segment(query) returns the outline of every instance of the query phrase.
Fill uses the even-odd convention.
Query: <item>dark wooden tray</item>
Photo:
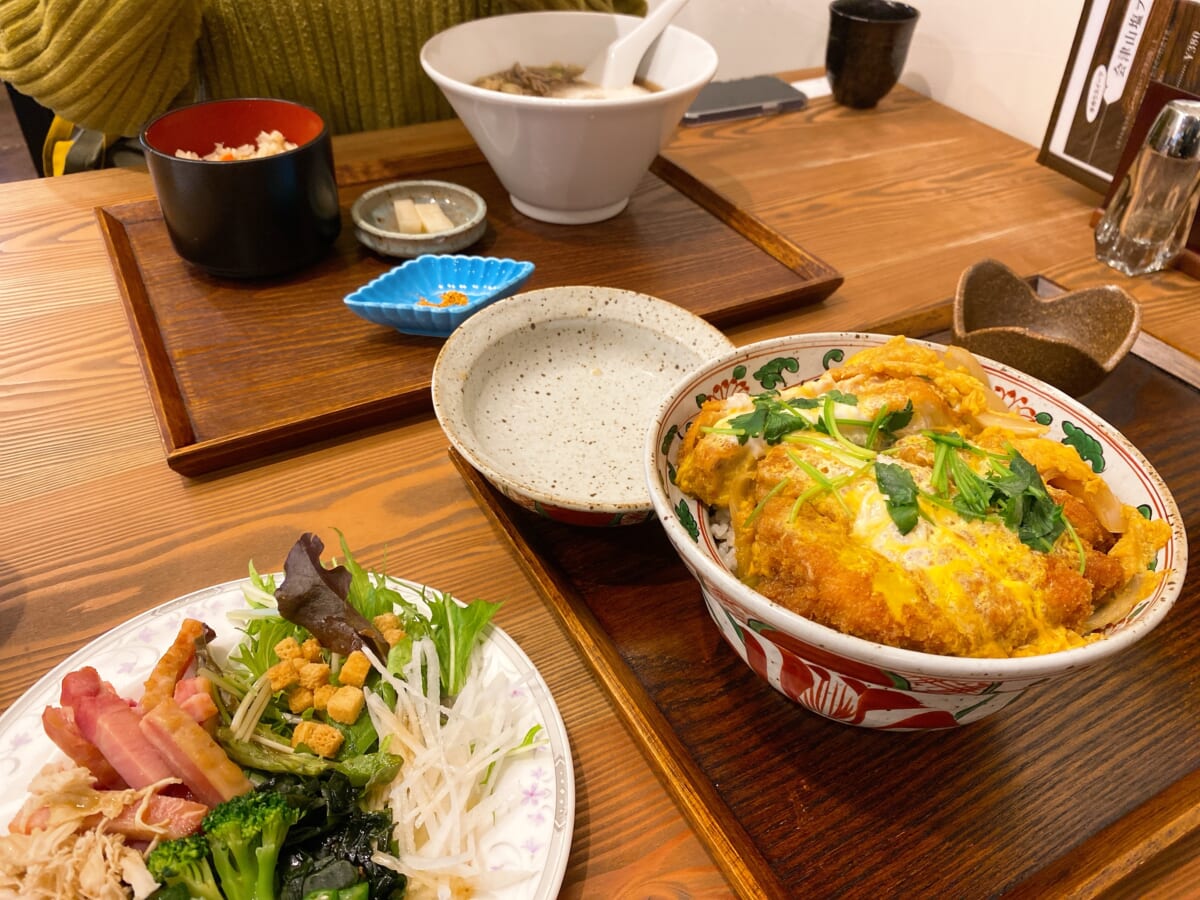
[[[460,457],[455,461],[468,484],[587,656],[629,726],[739,895],[748,897],[945,896],[966,900],[1010,893],[1025,896],[1091,896],[1120,882],[1131,870],[1200,825],[1200,721],[1195,673],[1200,670],[1200,586],[1190,577],[1177,604],[1156,631],[1110,665],[1036,688],[997,715],[956,731],[897,734],[863,730],[825,720],[791,703],[760,680],[722,640],[703,606],[698,586],[681,564],[656,522],[607,530],[570,527],[539,518],[504,499]],[[1141,448],[1172,487],[1195,547],[1200,500],[1192,447],[1200,432],[1200,392],[1133,355],[1098,389],[1082,399]]]
[[[664,161],[644,178],[625,212],[604,223],[572,227],[543,224],[517,214],[493,173],[475,151],[454,150],[443,158],[395,159],[337,169],[344,227],[332,253],[319,264],[292,277],[250,282],[216,279],[185,263],[173,252],[155,200],[97,209],[158,418],[169,466],[184,474],[195,475],[430,409],[429,377],[441,340],[404,335],[363,321],[343,307],[343,296],[400,263],[363,248],[355,239],[347,210],[359,195],[376,184],[418,174],[464,184],[478,191],[489,204],[488,229],[481,241],[464,252],[531,260],[538,267],[524,289],[571,284],[603,285],[638,291],[670,300],[720,327],[826,297],[843,281],[838,272],[739,212]]]

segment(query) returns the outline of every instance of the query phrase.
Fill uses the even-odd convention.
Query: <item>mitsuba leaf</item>
[[[1057,505],[1031,504],[1027,510],[1018,529],[1018,534],[1022,542],[1036,550],[1049,553],[1055,542],[1065,529],[1065,523],[1061,507]]]
[[[876,446],[877,441],[880,435],[890,441],[895,439],[895,433],[909,424],[914,413],[914,409],[911,400],[907,400],[905,406],[898,410],[886,409],[881,410],[872,421],[868,431],[866,446],[872,448]]]
[[[780,398],[777,392],[769,391],[756,395],[752,398],[753,410],[731,418],[727,425],[737,433],[739,443],[744,444],[750,438],[761,438],[769,444],[778,444],[786,435],[796,431],[814,428],[813,424],[797,411],[815,408],[820,404],[817,399],[800,397],[784,400]]]
[[[1010,448],[1007,469],[998,471],[987,481],[999,496],[997,507],[1006,525],[1017,532],[1019,539],[1029,547],[1047,553],[1066,527],[1062,508],[1049,494],[1038,470],[1014,448]]]
[[[875,478],[881,492],[885,497],[887,510],[892,520],[901,534],[908,534],[916,525],[919,519],[918,490],[911,473],[900,465],[876,461],[875,466]]]

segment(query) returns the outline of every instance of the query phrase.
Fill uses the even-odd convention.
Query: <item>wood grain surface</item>
[[[429,376],[443,339],[408,335],[363,320],[343,306],[342,298],[403,262],[366,249],[356,239],[349,208],[365,190],[408,175],[411,164],[400,161],[390,166],[357,164],[338,169],[342,230],[331,252],[317,264],[289,277],[241,281],[211,276],[181,260],[172,247],[156,201],[150,200],[105,207],[97,211],[155,403],[170,467],[191,476],[430,409]],[[431,154],[421,167],[423,176],[461,184],[478,192],[488,205],[488,229],[466,253],[535,261],[537,268],[522,290],[565,284],[606,285],[664,298],[720,326],[821,300],[842,283],[837,271],[784,240],[773,240],[750,218],[735,223],[746,235],[701,205],[707,192],[701,184],[686,181],[677,189],[648,172],[621,216],[582,229],[536,222],[518,213],[489,167],[481,162],[423,171],[437,160]],[[461,161],[462,149],[446,149],[442,165]]]
[[[566,722],[577,777],[575,834],[562,897],[729,897],[728,883],[663,787],[631,735],[619,727],[613,702],[491,528],[446,456],[446,440],[431,416],[413,417],[266,461],[231,467],[219,475],[187,479],[166,466],[152,404],[93,209],[153,196],[144,173],[110,171],[0,186],[0,520],[8,526],[0,563],[0,709],[5,709],[45,672],[76,649],[133,615],[201,587],[245,576],[250,559],[265,568],[279,568],[290,544],[306,529],[329,537],[341,527],[366,564],[471,598],[504,601],[496,621],[519,643],[545,678]]]
[[[447,455],[448,444],[431,416],[422,413],[189,479],[167,467],[152,398],[93,210],[152,198],[144,172],[110,171],[0,185],[0,520],[7,525],[0,563],[0,710],[68,653],[138,612],[200,587],[242,576],[248,562],[277,567],[299,532],[340,527],[366,563],[469,597],[504,600],[498,619],[542,671],[563,713],[574,754],[578,790],[576,831],[562,896],[610,898],[761,896],[754,870],[712,858],[713,839],[687,817],[706,796],[678,803],[647,760],[653,748],[671,740],[614,724],[622,715],[611,689],[480,508]],[[1127,280],[1093,260],[1089,216],[1099,197],[1035,163],[1036,150],[902,88],[871,112],[845,111],[819,98],[803,113],[680,131],[663,158],[713,190],[721,206],[757,221],[777,240],[802,247],[846,276],[844,285],[825,300],[725,328],[736,343],[795,332],[936,323],[962,269],[994,256],[1022,274],[1044,273],[1066,288],[1117,282],[1142,301],[1146,331],[1181,362],[1200,359],[1200,289],[1177,272]],[[1200,711],[1200,683],[1184,662],[1161,657],[1174,628],[1194,625],[1194,611],[1183,605],[1123,666],[1165,663],[1145,685],[1159,699],[1150,718],[1095,704],[1075,685],[1012,709],[1013,717],[962,738],[967,745],[991,737],[984,783],[948,799],[933,829],[958,816],[972,825],[955,839],[970,852],[985,827],[968,809],[1001,780],[1016,779],[1026,790],[994,811],[1010,823],[1011,859],[1041,859],[1023,829],[1057,827],[1038,819],[1040,794],[1062,778],[1081,784],[1099,754],[1112,754],[1141,794],[1175,776],[1191,759]],[[905,881],[873,894],[855,890],[855,842],[875,828],[893,833],[888,870],[921,880],[931,832],[880,815],[889,806],[871,777],[895,778],[891,766],[936,789],[928,769],[950,771],[949,748],[830,729],[809,717],[789,723],[796,741],[828,740],[826,768],[846,790],[821,802],[844,807],[843,844],[813,876],[847,886],[846,896],[906,896]],[[1154,801],[1115,809],[1110,799],[1082,797],[1084,808],[1106,808],[1094,825],[1073,812],[1062,822],[1077,850],[1064,858],[1081,872],[1131,868],[1110,896],[1169,896],[1197,883],[1196,777],[1184,776]],[[378,165],[414,173],[479,161],[457,122],[338,138],[337,165],[365,183]],[[1062,721],[1063,741],[1078,749],[1081,723],[1094,745],[1078,758],[1059,748],[1060,739],[1032,741],[1013,724],[1035,725],[1040,714]],[[1172,488],[1195,509],[1196,478],[1185,439],[1153,462],[1184,472]],[[853,773],[838,768],[837,754],[861,742],[881,748],[877,763]],[[1160,854],[1128,858],[1128,835],[1145,837],[1148,820],[1159,823]],[[1165,775],[1137,764],[1159,742],[1178,749]],[[1133,701],[1143,686],[1122,678],[1119,666],[1111,672],[1119,697]],[[1179,413],[1153,404],[1166,428],[1191,426]],[[605,655],[617,680],[633,677],[619,655]],[[789,799],[802,787],[774,781],[767,786]],[[1131,409],[1144,401],[1132,384],[1121,401]],[[721,651],[710,635],[696,634],[715,661]],[[1112,785],[1098,778],[1086,789],[1103,795]],[[628,589],[653,599],[655,584]]]

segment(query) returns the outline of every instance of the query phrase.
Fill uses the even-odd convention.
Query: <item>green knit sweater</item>
[[[149,119],[173,105],[208,98],[271,96],[305,103],[323,115],[334,133],[356,132],[451,117],[452,110],[419,65],[419,50],[430,36],[453,25],[482,16],[533,9],[591,9],[644,15],[646,0],[89,0],[4,0],[0,5],[0,77],[65,119],[112,135],[135,135]]]

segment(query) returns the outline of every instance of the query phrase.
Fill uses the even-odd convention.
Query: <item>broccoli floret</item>
[[[238,796],[213,808],[205,818],[202,825],[222,891],[228,900],[275,900],[276,862],[287,832],[299,817],[299,812],[291,806],[282,794],[272,791],[255,791]]]
[[[224,900],[209,861],[209,846],[203,834],[196,834],[163,842],[154,847],[146,857],[145,862],[150,873],[155,880],[168,887],[181,886],[186,889],[188,896],[200,900]]]

